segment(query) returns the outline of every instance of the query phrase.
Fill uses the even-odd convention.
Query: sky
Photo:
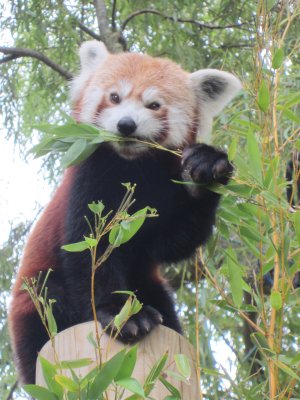
[[[27,162],[21,159],[18,153],[18,149],[14,147],[13,140],[7,141],[5,138],[5,131],[2,126],[0,132],[0,228],[0,245],[5,242],[9,234],[11,223],[15,225],[25,220],[33,220],[41,206],[44,206],[49,200],[52,189],[44,179],[40,171],[41,165],[41,159],[33,160],[32,156],[29,157]]]

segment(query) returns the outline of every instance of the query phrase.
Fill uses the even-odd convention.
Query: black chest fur
[[[189,196],[183,186],[175,183],[171,180],[180,180],[180,159],[175,155],[159,151],[134,160],[127,160],[121,157],[107,146],[103,145],[87,160],[79,168],[72,188],[66,221],[66,242],[70,243],[82,240],[83,234],[87,234],[87,226],[83,216],[93,217],[86,206],[91,202],[100,200],[104,203],[106,212],[111,211],[115,212],[118,208],[126,191],[122,183],[128,183],[136,184],[135,202],[129,211],[133,212],[146,206],[156,208],[159,216],[155,221],[147,220],[141,231],[147,232],[147,228],[154,229],[165,223],[185,206]]]

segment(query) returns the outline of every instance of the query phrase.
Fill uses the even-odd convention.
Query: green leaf
[[[174,357],[175,362],[178,370],[184,378],[188,380],[190,378],[191,374],[191,370],[190,363],[188,357],[184,354],[175,354]]]
[[[273,309],[274,308],[276,310],[280,310],[282,307],[282,297],[280,292],[273,290],[270,297],[270,303]]]
[[[57,367],[46,359],[40,355],[39,354],[38,359],[40,363],[44,379],[47,386],[50,390],[51,391],[55,393],[59,398],[62,396],[63,392],[62,388],[60,386],[54,379],[55,376],[57,372]]]
[[[265,5],[266,3],[267,12],[270,12],[272,8],[273,8],[277,1],[275,0],[266,0],[266,1]]]
[[[245,237],[249,240],[256,243],[259,243],[260,241],[265,242],[265,238],[260,236],[252,227],[248,226],[242,226],[238,229],[240,230],[240,234]]]
[[[102,394],[112,382],[117,375],[121,367],[124,360],[125,356],[126,349],[122,349],[121,351],[114,356],[108,361],[106,362],[97,374],[92,384],[91,384],[89,392],[90,400],[98,399],[100,394]]]
[[[99,372],[99,368],[97,366],[90,371],[81,379],[80,384],[81,389],[82,389],[91,384],[95,377],[98,373]]]
[[[134,236],[144,223],[149,207],[145,207],[145,208],[138,211],[129,217],[131,219],[124,220],[119,223],[112,228],[109,235],[109,243],[117,247],[124,243],[128,241]]]
[[[162,371],[165,365],[168,358],[168,352],[166,352],[153,366],[150,371],[145,381],[144,388],[145,394],[148,395],[151,391],[155,383]]]
[[[115,316],[114,320],[114,324],[117,329],[120,330],[121,326],[129,319],[130,315],[130,314],[132,299],[130,296],[126,301],[119,313]]]
[[[272,67],[273,69],[277,69],[281,67],[284,60],[284,50],[282,48],[278,48],[275,52],[275,53],[272,60]]]
[[[276,365],[284,372],[293,378],[299,381],[300,381],[300,377],[289,367],[280,361],[275,359],[273,359],[275,365]]]
[[[165,372],[164,370],[164,374],[165,374],[170,377],[180,382],[186,382],[186,378],[180,374],[176,372],[170,370],[166,370]]]
[[[137,314],[141,309],[142,309],[143,305],[136,297],[134,297],[132,302],[131,309],[131,315]]]
[[[261,181],[262,169],[262,164],[261,155],[258,143],[255,136],[252,132],[248,132],[247,139],[247,149],[249,160],[250,168],[250,172],[254,177],[258,179],[259,183]]]
[[[67,360],[59,362],[59,363],[57,366],[57,368],[66,369],[73,369],[80,368],[88,366],[93,363],[93,359],[89,358],[81,358],[83,359],[71,360]]]
[[[268,110],[270,102],[270,97],[268,88],[264,80],[262,80],[260,88],[259,87],[258,97],[257,102],[258,100],[258,105],[261,110],[262,111],[266,113]]]
[[[74,244],[68,244],[61,247],[64,250],[70,252],[81,252],[88,249],[89,248],[89,244],[85,241],[81,241],[83,242],[72,243]]]
[[[93,247],[97,246],[98,242],[95,238],[89,237],[84,236],[85,241],[86,241],[89,246],[89,247]]]
[[[221,377],[226,379],[227,378],[226,375],[216,370],[211,369],[207,368],[201,368],[201,371],[205,374],[212,376]]]
[[[241,307],[243,301],[243,297],[242,272],[240,266],[234,261],[236,257],[232,249],[230,248],[229,248],[226,253],[227,253],[227,263],[229,275],[229,281],[231,289],[232,295],[232,296],[234,303],[238,308]]]
[[[86,139],[77,139],[70,147],[64,155],[62,159],[62,165],[65,169],[66,168],[76,163],[80,156],[85,150],[87,147],[87,143]]]
[[[98,346],[98,345],[94,337],[93,332],[91,332],[87,335],[87,339],[90,344],[96,349]]]
[[[127,226],[123,226],[126,231],[127,231],[125,237],[126,241],[130,240],[137,232],[142,226],[145,220],[149,207],[146,207],[136,212],[130,217],[133,220],[129,221],[121,221]]]
[[[58,330],[57,329],[57,325],[54,316],[53,317],[52,307],[51,307],[47,305],[46,307],[46,311],[48,327],[50,332],[53,336],[57,334]]]
[[[90,204],[88,204],[89,209],[95,214],[100,214],[101,216],[101,214],[104,209],[104,204],[100,201],[99,201],[96,203],[94,202]]]
[[[55,378],[56,382],[60,384],[61,387],[68,391],[73,392],[77,392],[79,389],[78,384],[77,384],[71,379],[63,375],[56,375]]]
[[[109,243],[116,247],[119,247],[123,242],[123,232],[120,224],[115,224],[117,225],[114,225],[109,234]]]
[[[298,125],[300,122],[300,117],[290,109],[286,107],[280,106],[278,106],[278,109],[282,111],[282,114],[290,120],[297,123]]]
[[[300,354],[297,354],[297,355],[293,357],[291,361],[291,365],[296,365],[300,363]]]
[[[265,349],[270,350],[268,342],[265,336],[262,334],[258,332],[257,332],[250,334],[251,339],[256,346],[260,349]]]
[[[179,392],[177,388],[176,388],[169,382],[161,376],[159,379],[160,381],[169,391],[175,398],[176,399],[180,400],[181,398],[180,392]]]
[[[30,384],[26,385],[24,385],[23,388],[29,395],[38,400],[57,400],[59,399],[54,393],[47,389],[38,385]]]
[[[231,161],[233,161],[235,157],[237,149],[238,138],[235,135],[232,140],[229,147],[228,154],[228,159]]]
[[[294,226],[297,239],[297,240],[300,245],[300,211],[298,211],[294,213]]]
[[[117,384],[125,389],[129,390],[129,391],[142,397],[143,398],[145,398],[145,394],[143,388],[137,380],[133,378],[129,377],[127,378],[126,378],[116,381]]]
[[[136,345],[131,348],[130,348],[126,354],[122,365],[118,373],[115,378],[116,381],[122,380],[131,376],[136,364],[137,356],[137,352],[138,346]]]

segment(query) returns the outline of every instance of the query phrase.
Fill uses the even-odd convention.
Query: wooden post
[[[196,365],[196,357],[194,348],[185,338],[169,328],[160,325],[156,328],[143,340],[139,344],[137,362],[132,376],[136,378],[143,385],[147,375],[154,363],[168,350],[168,358],[167,365],[169,370],[176,370],[174,359],[174,354],[184,354],[188,357],[192,371],[191,377],[189,383],[180,382],[174,379],[166,378],[180,391],[182,400],[195,400],[199,399],[199,386],[197,382]],[[76,369],[77,375],[82,377],[95,367],[97,357],[95,349],[91,343],[86,338],[91,332],[95,333],[95,323],[93,321],[74,326],[59,333],[55,338],[55,346],[56,352],[60,361],[67,360],[74,360],[84,358],[90,358],[96,361],[86,367]],[[103,361],[109,359],[123,348],[124,344],[116,340],[111,340],[109,336],[105,334],[101,336],[101,343]],[[156,400],[163,400],[166,396],[170,394],[159,381],[156,385],[150,396]],[[40,354],[50,362],[55,363],[53,349],[49,340],[41,350]],[[37,361],[36,378],[36,384],[46,386],[43,378],[39,361]],[[108,389],[108,399],[111,400],[115,398],[113,393],[109,393]],[[128,397],[131,393],[125,392],[122,399]],[[70,377],[69,371],[65,370],[64,373]],[[102,329],[99,323],[99,329]]]

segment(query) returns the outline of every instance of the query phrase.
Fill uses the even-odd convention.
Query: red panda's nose
[[[130,117],[124,117],[120,119],[117,125],[117,128],[120,133],[124,136],[128,136],[132,134],[136,130],[137,126],[133,119]]]

